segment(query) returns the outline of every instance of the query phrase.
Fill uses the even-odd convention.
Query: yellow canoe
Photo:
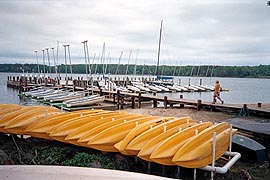
[[[172,160],[175,164],[185,167],[189,167],[196,168],[204,166],[208,164],[202,163],[204,159],[207,159],[211,153],[211,149],[213,149],[209,146],[204,145],[208,143],[213,139],[213,133],[216,132],[217,136],[224,131],[229,129],[230,127],[228,123],[224,122],[222,123],[216,124],[204,130],[197,135],[192,137],[189,141],[184,144],[175,154]],[[221,143],[221,144],[226,142],[218,142]],[[217,143],[217,149],[219,148]]]
[[[127,118],[125,117],[132,115],[130,114],[122,114],[117,113],[119,114],[113,114],[115,115],[111,116],[104,118],[104,117],[98,120],[86,123],[79,127],[75,129],[68,133],[68,134],[65,139],[67,141],[70,143],[75,144],[77,144],[77,140],[88,133],[91,130],[96,127],[100,125],[108,122],[113,121],[117,118]]]
[[[61,131],[66,131],[63,128],[67,126],[65,125],[73,122],[76,122],[78,120],[82,120],[86,119],[89,121],[87,122],[92,122],[92,121],[104,118],[113,116],[113,114],[120,114],[117,112],[105,111],[101,111],[103,112],[100,112],[92,114],[93,113],[89,114],[81,114],[81,116],[74,118],[70,119],[67,121],[65,121],[54,126],[55,127],[51,129],[47,132],[50,133],[51,133],[57,129]],[[75,128],[74,126],[71,128]],[[77,113],[76,111],[75,113]]]
[[[20,119],[16,118],[8,122],[4,129],[8,131],[9,133],[18,134],[26,134],[25,131],[26,128],[31,124],[35,122],[37,122],[41,120],[46,119],[50,117],[52,117],[58,114],[62,114],[59,112],[52,112],[44,111],[42,110],[38,115],[30,117],[31,118],[25,119]]]
[[[81,115],[77,113],[64,113],[60,115],[58,115],[56,116],[51,118],[47,118],[46,120],[33,123],[26,128],[25,131],[28,134],[35,137],[47,139],[51,139],[48,133],[46,132],[48,131],[56,125],[60,123],[76,117],[80,117]]]
[[[155,126],[150,129],[147,127],[141,128],[141,130],[138,130],[138,128],[135,128],[129,132],[129,133],[125,138],[124,140],[116,144],[115,147],[122,153],[128,155],[137,155],[141,148],[150,140],[160,134],[164,131],[164,126],[166,126],[166,129],[169,129],[179,125],[191,122],[193,122],[192,118],[187,117],[183,117],[183,118],[172,119],[166,122],[160,124],[156,124]]]
[[[140,119],[145,118],[144,116],[133,114],[129,114],[131,115],[123,115],[119,117],[115,117],[115,118],[108,121],[103,121],[105,122],[95,127],[86,133],[86,134],[79,138],[80,139],[76,142],[82,143],[86,142],[86,143],[90,141],[92,138],[93,137],[104,130],[105,130],[116,125],[123,123],[124,121],[128,121]]]
[[[185,123],[187,124],[182,124],[168,130],[165,131],[167,132],[164,132],[157,136],[152,138],[152,139],[145,144],[139,152],[137,156],[142,159],[151,162],[152,160],[150,158],[150,156],[152,153],[159,145],[161,143],[169,137],[173,135],[178,132],[179,132],[179,129],[183,130],[196,124],[197,123]]]
[[[198,147],[196,148],[188,154],[187,155],[177,156],[177,161],[173,161],[177,164],[184,167],[191,168],[198,168],[206,166],[212,163],[212,153],[213,139],[210,139],[206,142],[198,145]],[[228,149],[229,146],[230,130],[231,129],[227,129],[216,135],[216,143],[215,160],[219,159]],[[234,135],[237,131],[237,129],[233,129],[232,131],[232,135]],[[195,158],[190,158],[193,154]]]
[[[154,124],[164,123],[167,119],[168,120],[173,118],[156,117],[150,116],[149,117],[145,117],[141,119],[124,122],[106,129],[95,136],[87,143],[90,147],[103,151],[118,152],[118,149],[115,148],[114,145],[124,139],[127,134],[134,128],[137,127],[141,128],[145,127],[149,128],[150,125],[154,126]]]
[[[0,132],[8,133],[9,132],[5,129],[4,128],[8,123],[9,122],[13,120],[14,118],[18,117],[22,117],[22,116],[31,114],[33,112],[39,111],[39,110],[44,108],[45,107],[37,106],[30,106],[32,107],[28,106],[30,107],[25,107],[19,110],[15,111],[11,113],[9,113],[1,117],[0,122]],[[29,111],[30,110],[32,111]]]
[[[23,108],[25,106],[15,105],[12,104],[12,106],[7,106],[0,108],[0,118],[4,115],[8,113],[10,113],[14,112]]]
[[[87,117],[83,117],[77,118],[72,121],[67,121],[59,124],[56,129],[52,130],[54,131],[49,131],[50,135],[51,138],[57,140],[74,144],[77,144],[77,140],[80,139],[74,137],[75,135],[79,137],[83,134],[88,133],[86,132],[92,131],[92,128],[94,128],[100,124],[108,122],[115,118],[125,117],[128,115],[121,113],[111,113],[106,116],[102,115],[103,116]],[[70,139],[70,135],[74,135],[72,139],[67,140],[66,138],[68,135]],[[86,127],[85,125],[87,125],[87,129]]]
[[[175,134],[169,137],[161,143],[159,145],[152,153],[150,157],[151,160],[160,164],[167,165],[175,165],[172,161],[172,159],[177,151],[187,142],[190,138],[195,136],[195,130],[198,130],[199,133],[213,124],[210,122],[205,122],[203,123],[197,124],[178,132]]]

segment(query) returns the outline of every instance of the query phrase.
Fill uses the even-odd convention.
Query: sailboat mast
[[[43,63],[43,78],[45,78],[45,58],[44,51],[46,50],[42,49],[42,53]]]
[[[135,62],[134,71],[134,78],[136,76],[136,72],[137,64],[138,57],[139,49],[137,49],[137,53]]]
[[[87,40],[86,40],[82,42],[84,47],[83,46],[84,50],[85,64],[85,68],[86,78],[87,84],[86,87],[88,84],[88,70],[87,61],[87,57],[86,52],[87,54],[86,50],[86,46]]]
[[[58,68],[56,63],[54,51],[54,50],[53,46],[52,49],[51,47],[54,61],[55,72],[58,80],[58,72],[57,68]]]
[[[159,38],[158,54],[158,59],[157,63],[156,70],[155,74],[158,75],[159,75],[159,71],[158,73],[159,69],[160,55],[161,40],[162,30],[163,19],[162,21],[161,19],[161,24]]]
[[[38,59],[37,50],[35,50],[35,52],[37,63],[38,71],[37,69],[39,75],[40,73],[39,64]]]
[[[119,69],[120,61],[123,54],[123,52],[122,50],[119,58],[118,63],[118,64],[116,68],[115,74],[118,75],[119,75],[119,71],[118,73]]]

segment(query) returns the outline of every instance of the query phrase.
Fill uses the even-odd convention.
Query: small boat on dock
[[[74,99],[63,101],[63,104],[67,106],[65,107],[69,107],[86,106],[90,106],[96,104],[98,104],[104,101],[105,100],[105,96],[93,95],[89,96],[83,97],[76,99]]]

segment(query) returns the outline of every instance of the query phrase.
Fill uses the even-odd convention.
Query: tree
[[[267,4],[267,6],[270,6],[270,1],[268,1]]]

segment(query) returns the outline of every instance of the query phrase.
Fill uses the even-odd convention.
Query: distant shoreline
[[[209,65],[193,66],[189,65],[185,66],[174,66],[161,65],[159,68],[159,74],[166,76],[173,76],[196,77],[215,77],[238,78],[253,78],[270,79],[270,65],[248,66],[217,66]],[[127,64],[105,64],[105,68],[103,64],[91,64],[87,65],[87,69],[89,74],[89,67],[91,67],[91,74],[103,74],[103,72],[107,72],[104,74],[111,74],[115,75],[116,71],[118,75],[124,75],[127,69]],[[0,64],[0,72],[11,73],[20,73],[27,72],[32,74],[38,72],[38,64]],[[155,76],[156,65],[139,65],[129,64],[128,67],[127,75],[133,75],[135,74],[140,76],[145,75],[149,76],[150,75]],[[72,64],[72,72],[75,74],[85,74],[86,72],[86,64]],[[40,64],[39,65],[40,72],[44,71],[55,73],[55,66],[44,66]],[[58,72],[65,73],[66,71],[66,65],[62,64],[57,66]],[[67,73],[70,73],[69,65],[68,64]],[[134,71],[136,66],[136,74]]]

